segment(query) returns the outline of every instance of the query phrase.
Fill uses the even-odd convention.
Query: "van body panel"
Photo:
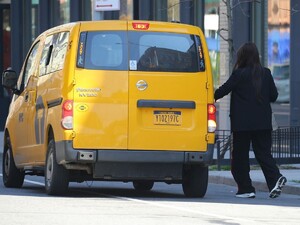
[[[127,21],[107,21],[107,23],[82,23],[80,27],[80,38],[78,48],[78,61],[82,55],[88,54],[84,59],[85,65],[89,64],[84,68],[76,68],[74,80],[73,93],[74,133],[75,133],[73,141],[74,148],[95,149],[127,149],[128,117],[128,71],[121,70],[124,68],[119,69],[118,65],[128,64],[124,49],[127,49],[126,40]],[[112,51],[122,51],[121,56]],[[116,68],[118,70],[110,70]]]
[[[75,136],[73,140],[74,148],[99,149],[127,149],[128,116],[128,73],[123,71],[109,71],[83,70],[77,69],[75,73],[76,81],[74,88],[74,126]]]
[[[129,144],[128,149],[162,150],[193,151],[200,150],[205,152],[206,148],[205,135],[207,131],[207,94],[205,85],[207,78],[206,73],[160,73],[140,72],[130,71],[129,88]],[[182,108],[179,106],[176,108],[145,107],[138,107],[138,101],[142,99],[168,101],[191,101],[195,103],[195,108]],[[179,113],[181,118],[178,124],[166,124],[155,121],[155,117],[164,112],[167,113]],[[140,91],[136,86],[139,80],[144,80],[148,85],[146,90]],[[164,114],[160,116],[166,116]]]
[[[186,67],[184,71],[180,71],[181,67],[176,65],[177,61],[172,59],[177,56],[173,53],[177,51],[178,57],[189,57],[185,55],[193,48],[195,48],[196,36],[200,37],[200,42],[195,51],[195,58],[199,57],[197,52],[198,48],[206,48],[202,32],[197,27],[169,23],[166,27],[166,23],[151,23],[143,21],[134,22],[130,21],[128,25],[131,52],[134,47],[139,48],[142,55],[137,64],[137,68],[130,64],[129,73],[129,131],[128,148],[132,150],[146,150],[201,151],[207,151],[207,145],[206,139],[207,131],[207,112],[208,94],[207,85],[210,65],[209,58],[205,57],[205,69],[200,71]],[[140,100],[157,101],[157,106],[141,107],[137,106]],[[185,107],[179,104],[176,106],[176,102],[193,102],[196,107]],[[144,64],[150,67],[142,68],[140,72],[139,65],[144,58],[152,61]],[[166,64],[170,58],[174,67],[178,67],[179,71],[173,70]],[[130,54],[130,63],[135,61],[136,54]],[[192,39],[193,46],[188,46],[187,39]],[[184,58],[177,63],[188,63]],[[169,106],[164,102],[169,101],[175,103]],[[160,103],[164,103],[164,107],[159,107]],[[140,88],[142,84],[147,88]],[[160,37],[163,42],[157,41]],[[147,48],[151,43],[154,46]],[[173,46],[173,41],[178,46]],[[184,48],[185,45],[190,48]],[[186,34],[190,34],[189,38]]]

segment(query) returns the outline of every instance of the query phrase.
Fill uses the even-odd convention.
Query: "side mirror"
[[[3,87],[10,89],[15,90],[16,85],[17,83],[18,77],[15,71],[8,69],[9,70],[5,70],[2,75],[2,83]]]

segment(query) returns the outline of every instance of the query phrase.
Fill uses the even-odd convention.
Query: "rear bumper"
[[[76,163],[99,163],[103,162],[130,163],[171,163],[194,164],[198,164],[209,165],[212,161],[213,157],[214,145],[209,143],[208,150],[204,152],[186,151],[187,152],[169,151],[164,150],[160,151],[130,150],[97,150],[75,149],[72,146],[72,141],[62,141],[60,142],[56,142],[56,159],[59,164]],[[81,157],[82,153],[90,153],[91,157]]]
[[[189,152],[167,151],[124,150],[88,150],[72,149],[72,141],[68,142],[56,142],[56,158],[58,163],[63,165],[70,170],[85,170],[89,174],[91,178],[77,177],[77,180],[88,180],[86,179],[101,180],[128,181],[141,180],[163,181],[170,183],[181,182],[183,178],[184,170],[193,167],[194,165],[203,166],[207,166],[212,162],[214,145],[208,145],[208,151],[204,152]]]

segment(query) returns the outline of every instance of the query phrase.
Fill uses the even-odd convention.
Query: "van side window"
[[[22,79],[21,87],[20,90],[22,91],[27,85],[28,80],[30,76],[34,75],[37,64],[37,55],[39,44],[39,42],[32,47],[32,48],[30,52],[26,61],[26,63],[24,69],[24,73]]]
[[[40,76],[53,72],[63,69],[64,62],[68,46],[69,34],[69,32],[63,32],[48,36],[45,41],[45,43],[40,63]]]
[[[195,36],[195,39],[198,52],[198,62],[200,70],[201,71],[205,71],[205,59],[203,49],[200,38],[199,36]]]
[[[82,68],[100,70],[127,70],[128,66],[128,61],[127,44],[125,32],[119,31],[107,31],[105,32],[87,32],[84,36],[81,34],[82,39],[87,39],[80,41],[78,49],[78,57],[77,62],[77,66]]]
[[[198,57],[199,59],[199,52],[198,50],[200,42],[196,41],[196,37],[192,35],[173,33],[145,32],[129,32],[129,38],[130,60],[134,65],[136,64],[138,66],[134,66],[129,70],[148,71],[185,72],[194,72],[203,71],[200,67]],[[203,65],[204,67],[204,60]]]
[[[52,60],[50,72],[58,71],[59,70],[63,69],[65,58],[68,46],[69,34],[69,32],[62,32],[56,35],[56,37],[58,37],[53,39],[56,40],[53,46],[52,56]]]
[[[42,76],[46,74],[47,74],[47,68],[49,65],[50,59],[52,52],[53,47],[52,44],[53,35],[51,35],[46,38],[40,62],[39,75]]]

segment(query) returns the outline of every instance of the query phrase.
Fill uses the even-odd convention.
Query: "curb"
[[[217,175],[210,175],[209,178],[209,183],[220,184],[232,186],[236,186],[236,184],[232,177],[230,178]],[[283,188],[283,193],[288,194],[296,195],[300,195],[300,187],[297,187],[291,186],[287,183]],[[269,192],[269,190],[265,182],[253,181],[252,182],[252,183],[256,190],[260,191]]]

